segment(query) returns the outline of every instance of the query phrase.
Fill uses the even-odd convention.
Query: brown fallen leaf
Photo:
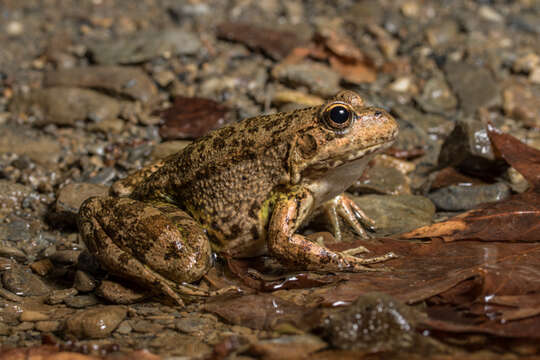
[[[469,211],[452,218],[447,221],[419,228],[400,235],[402,239],[439,237],[447,241],[467,239],[476,239],[486,241],[520,241],[531,242],[540,241],[540,151],[533,148],[523,143],[511,135],[501,133],[491,125],[488,125],[488,134],[496,153],[523,175],[525,179],[529,182],[531,187],[527,192],[514,195],[504,201],[484,204],[475,209]]]
[[[302,41],[293,31],[282,31],[249,23],[239,23],[225,22],[217,26],[218,37],[225,39],[242,43],[254,50],[262,52],[275,60],[281,60],[287,56],[294,48],[302,45]]]
[[[204,135],[211,130],[219,127],[226,122],[226,116],[229,111],[229,108],[212,100],[203,98],[195,98],[179,96],[175,98],[172,106],[158,113],[165,120],[159,130],[160,136],[167,140],[191,138],[196,138]]]

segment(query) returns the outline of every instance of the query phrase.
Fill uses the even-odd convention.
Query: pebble
[[[37,321],[34,326],[36,330],[45,333],[58,331],[61,327],[61,322],[56,320],[51,320],[49,321]]]
[[[126,316],[127,312],[126,308],[122,306],[103,306],[82,311],[71,316],[67,319],[65,333],[73,335],[80,339],[84,339],[88,338],[92,339],[105,338],[111,333]]]
[[[28,271],[26,271],[21,267],[17,267],[2,273],[2,283],[6,289],[19,296],[39,296],[49,294],[50,290],[43,282],[40,278]]]
[[[0,297],[4,298],[4,299],[18,303],[21,303],[23,300],[23,298],[19,296],[16,295],[10,291],[7,290],[1,287],[0,288]],[[0,323],[1,325],[1,321]]]
[[[473,65],[463,62],[456,62],[448,61],[444,68],[448,81],[459,99],[461,107],[466,114],[472,114],[480,107],[487,107],[499,105],[501,101],[499,91],[499,86],[490,71],[484,67]]]
[[[448,166],[455,166],[469,173],[499,172],[506,168],[505,162],[496,159],[484,124],[481,121],[468,117],[458,119],[453,130],[443,143],[439,156],[438,163],[441,168]]]
[[[17,36],[23,34],[24,30],[24,26],[21,22],[17,21],[11,21],[6,24],[5,30],[6,28],[6,33],[11,36]]]
[[[272,71],[272,75],[277,79],[284,83],[294,86],[304,86],[308,88],[309,92],[324,97],[334,96],[340,89],[340,75],[325,65],[311,61],[306,61],[298,64],[281,64],[276,66]]]
[[[4,212],[8,213],[20,208],[22,202],[24,198],[28,197],[33,192],[31,188],[27,186],[11,182],[11,181],[0,179],[0,213]]]
[[[94,290],[97,284],[96,281],[93,276],[81,270],[77,270],[74,277],[74,282],[73,287],[79,291],[80,292],[89,292]]]
[[[129,320],[123,320],[117,328],[115,332],[119,333],[123,335],[127,335],[131,333],[133,329],[132,328]]]
[[[111,40],[93,44],[89,46],[90,51],[95,61],[100,64],[134,64],[143,62],[159,56],[169,57],[179,55],[192,55],[198,53],[203,46],[199,38],[196,34],[179,29],[172,28],[159,31],[138,32],[133,36]]]
[[[78,260],[78,258],[81,252],[81,250],[58,250],[49,256],[49,258],[53,263],[60,264],[69,265],[76,264]]]
[[[149,105],[155,103],[157,99],[157,89],[151,78],[141,68],[121,66],[93,66],[89,67],[82,67],[50,71],[45,74],[44,83],[45,87],[54,87],[58,86],[67,87],[78,87],[104,90],[109,94],[113,94],[120,97],[127,97],[132,100],[136,100]]]
[[[123,120],[117,118],[113,119],[106,119],[102,121],[95,122],[88,125],[88,130],[94,132],[98,132],[106,134],[117,134],[121,133],[125,126],[125,124]]]
[[[457,100],[443,77],[433,77],[425,83],[422,94],[416,98],[417,101],[425,112],[431,112],[444,114],[455,109],[457,105]]]
[[[30,263],[30,268],[37,274],[41,276],[45,276],[46,275],[54,269],[54,265],[52,263],[50,259],[46,258],[35,262],[31,264]]]
[[[78,121],[84,121],[88,119],[97,122],[115,118],[119,115],[122,108],[121,102],[113,98],[93,90],[70,87],[53,87],[42,89],[35,89],[26,97],[21,97],[15,101],[15,108],[20,112],[32,112],[37,115],[35,125],[44,126],[51,124],[72,126]]]
[[[474,208],[483,203],[499,201],[509,198],[511,194],[510,189],[505,183],[496,183],[495,184],[483,185],[476,185],[472,186],[468,185],[453,185],[439,189],[429,194],[428,193],[428,198],[435,204],[438,209],[446,211],[454,211],[469,210]]]
[[[131,326],[133,331],[140,333],[151,333],[155,334],[160,332],[165,328],[161,325],[151,321],[147,320],[134,320],[129,322]]]
[[[82,202],[92,196],[104,196],[108,194],[108,186],[89,183],[69,183],[58,191],[55,207],[56,212],[68,223],[75,224],[77,215]]]
[[[40,132],[34,130],[30,130],[21,126],[5,125],[0,125],[0,149],[0,153],[14,153],[20,156],[25,155],[37,163],[44,166],[49,167],[57,166],[58,161],[60,157],[61,148],[57,140]],[[0,190],[0,194],[4,193]]]
[[[4,323],[5,322],[0,322],[0,335],[2,336],[6,336],[10,334],[10,326]]]
[[[38,311],[27,310],[23,310],[19,318],[20,321],[40,321],[49,320],[49,315],[46,314]]]
[[[353,198],[356,203],[366,214],[370,218],[375,221],[375,230],[378,235],[386,235],[399,233],[409,231],[416,228],[430,224],[435,212],[435,206],[428,198],[416,195],[366,195]]]
[[[536,128],[540,128],[540,91],[523,84],[512,84],[504,89],[503,94],[503,108],[506,114],[514,119],[522,121],[527,126]]]
[[[97,297],[93,295],[83,295],[79,296],[75,296],[64,299],[64,303],[68,306],[72,308],[80,309],[89,307],[94,305],[98,305],[99,301]]]
[[[359,297],[356,301],[347,307],[334,309],[324,321],[322,326],[325,338],[335,347],[339,349],[356,350],[361,350],[369,353],[392,352],[410,348],[417,344],[417,334],[415,329],[416,317],[415,311],[385,293],[368,293]]]

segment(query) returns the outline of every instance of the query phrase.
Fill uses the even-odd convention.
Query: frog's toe
[[[345,220],[347,223],[361,238],[366,239],[371,236],[366,232],[365,228],[372,229],[374,228],[375,222],[364,213],[352,199],[343,194],[342,194],[327,202],[323,205],[324,211],[333,229],[334,236],[337,241],[341,241],[342,237],[341,224],[340,226],[339,217]]]

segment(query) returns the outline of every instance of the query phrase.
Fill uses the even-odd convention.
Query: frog
[[[369,238],[368,231],[374,224],[344,191],[359,177],[375,154],[389,147],[398,135],[398,125],[394,118],[382,108],[367,106],[361,96],[350,90],[343,90],[319,106],[253,117],[219,128],[196,140],[179,152],[141,169],[114,183],[107,196],[89,198],[81,205],[78,216],[78,228],[88,250],[108,272],[165,295],[180,305],[197,298],[218,295],[222,289],[211,291],[195,284],[212,268],[214,253],[233,258],[244,258],[266,255],[291,268],[321,272],[351,272],[378,271],[377,267],[369,266],[397,257],[393,252],[371,258],[356,256],[369,250],[362,246],[352,251],[334,251],[304,235],[300,231],[317,212],[325,215],[336,240],[342,239],[342,227],[347,225],[362,238]]]

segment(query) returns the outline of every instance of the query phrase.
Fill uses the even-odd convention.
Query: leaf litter
[[[313,272],[270,271],[260,259],[228,260],[229,270],[248,288],[256,291],[234,297],[218,298],[207,303],[204,309],[238,325],[287,333],[298,331],[316,331],[332,313],[370,294],[384,293],[399,302],[411,305],[423,304],[414,322],[416,331],[447,339],[449,335],[460,336],[475,333],[491,335],[495,340],[501,338],[527,341],[540,338],[540,245],[533,242],[539,237],[540,171],[540,151],[531,148],[509,135],[501,134],[490,126],[489,135],[496,153],[522,174],[530,183],[530,189],[507,200],[482,206],[445,222],[454,226],[449,234],[412,231],[405,236],[411,238],[420,233],[422,238],[429,238],[430,242],[387,238],[365,241],[343,242],[326,245],[331,249],[341,251],[363,245],[370,249],[370,256],[376,256],[391,251],[397,254],[398,258],[374,266],[382,271],[361,273],[321,274]],[[459,181],[460,175],[448,170]],[[515,240],[511,241],[493,241],[489,240]]]

